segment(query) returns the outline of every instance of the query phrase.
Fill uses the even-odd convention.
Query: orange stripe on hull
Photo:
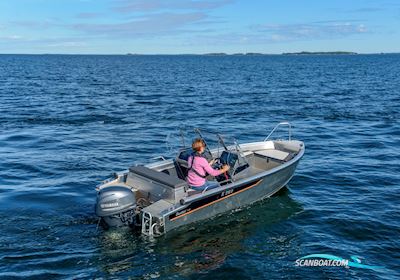
[[[247,187],[238,191],[225,196],[220,198],[216,200],[206,204],[194,209],[187,212],[183,214],[170,219],[170,221],[173,221],[177,219],[185,216],[189,214],[202,209],[213,204],[218,202],[235,195],[240,193],[253,187],[258,185],[262,180],[262,179],[260,180],[254,184]]]

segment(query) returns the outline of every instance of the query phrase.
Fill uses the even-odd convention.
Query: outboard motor
[[[108,227],[135,226],[136,216],[136,200],[134,192],[127,188],[122,186],[110,186],[102,189],[98,192],[95,209],[96,215],[102,218]]]

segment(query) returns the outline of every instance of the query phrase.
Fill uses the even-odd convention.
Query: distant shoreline
[[[227,55],[234,56],[253,56],[272,55],[355,55],[359,54],[355,52],[344,51],[340,51],[320,52],[316,52],[303,51],[299,52],[290,52],[279,54],[274,54],[254,53],[252,52],[248,53],[236,53],[232,54],[222,53],[210,53],[204,54],[202,55],[217,56],[223,56]]]
[[[301,52],[296,52],[286,53],[282,53],[282,55],[356,55],[359,53],[354,52],[342,51],[324,52],[311,52],[303,51]]]
[[[64,55],[69,56],[67,55],[98,56],[290,56],[323,55],[381,55],[400,54],[400,52],[391,52],[383,53],[385,52],[375,53],[362,53],[342,51],[322,52],[314,52],[302,51],[300,52],[271,53],[257,53],[253,52],[245,53],[222,53],[224,52],[208,53],[199,54],[193,53],[171,54],[162,54],[164,53],[156,54],[146,54],[134,53],[116,54],[108,53],[110,54],[103,53],[105,54],[97,53],[99,54],[91,53],[93,54],[87,53],[0,53],[0,55],[36,55],[41,56]]]

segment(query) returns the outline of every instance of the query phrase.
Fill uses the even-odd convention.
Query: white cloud
[[[336,21],[325,21],[323,22],[319,22],[296,24],[267,24],[251,26],[249,32],[230,32],[206,35],[200,35],[195,38],[190,39],[193,45],[200,41],[206,45],[225,45],[229,44],[244,45],[276,43],[300,41],[335,39],[362,34],[369,32],[366,26],[356,21],[348,21],[344,22]]]
[[[325,22],[320,22],[297,24],[287,24],[269,25],[271,24],[253,26],[254,30],[262,34],[269,36],[279,36],[287,38],[289,40],[314,39],[323,39],[340,37],[363,33],[367,32],[366,25],[354,22],[327,21]]]
[[[94,35],[102,35],[110,37],[133,36],[140,36],[145,37],[157,35],[157,36],[179,32],[184,32],[183,28],[188,26],[191,24],[200,22],[208,17],[206,14],[199,12],[194,12],[190,13],[168,13],[152,14],[138,18],[136,20],[120,23],[98,24],[92,23],[94,24],[78,24],[72,25],[73,29],[85,32]]]
[[[0,40],[5,41],[15,41],[23,39],[23,37],[19,35],[11,35],[7,36],[0,36]]]
[[[80,13],[76,15],[76,18],[83,19],[88,19],[97,18],[103,15],[104,14],[92,12],[82,12],[84,13]]]
[[[208,10],[218,8],[233,2],[232,0],[215,0],[213,1],[197,0],[150,0],[120,0],[115,8],[116,11],[124,13],[143,11],[150,11],[169,10],[171,9],[176,10],[180,9],[185,10]]]
[[[63,42],[59,42],[46,45],[49,47],[82,47],[87,46],[87,44],[86,42],[72,41],[67,41]]]

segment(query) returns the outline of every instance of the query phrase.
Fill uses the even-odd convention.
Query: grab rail
[[[279,123],[273,128],[269,134],[264,140],[265,141],[267,141],[269,138],[275,131],[279,126],[283,125],[287,125],[288,127],[288,138],[290,142],[291,138],[291,133],[292,127],[290,123],[288,122],[281,122]]]
[[[157,160],[162,159],[160,160],[166,161],[166,158],[162,155],[157,156],[150,159],[152,160]]]

